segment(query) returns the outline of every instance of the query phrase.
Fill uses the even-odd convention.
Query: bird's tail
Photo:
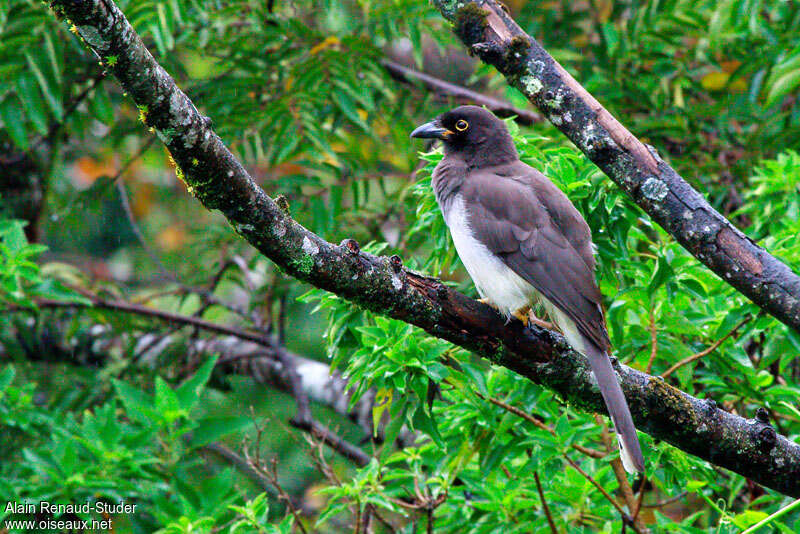
[[[619,441],[621,460],[626,471],[632,473],[644,471],[644,461],[636,431],[629,408],[607,353],[598,348],[588,339],[584,338],[584,353],[589,361],[611,418]]]

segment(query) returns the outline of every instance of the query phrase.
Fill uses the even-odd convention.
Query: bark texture
[[[242,237],[291,275],[350,300],[366,308],[415,325],[436,336],[459,345],[542,384],[583,409],[605,413],[604,403],[584,357],[571,350],[561,335],[535,327],[526,329],[518,320],[507,324],[494,310],[444,286],[440,281],[406,270],[398,257],[378,257],[361,252],[355,242],[348,239],[340,245],[331,244],[301,226],[262,191],[211,128],[211,121],[204,117],[151,55],[112,0],[55,0],[50,4],[73,23],[87,44],[100,56],[143,112],[146,120],[170,150],[189,189],[208,209],[219,209]],[[800,497],[800,446],[775,433],[773,427],[720,411],[714,404],[690,396],[649,375],[615,364],[638,427],[652,436],[786,494]],[[671,194],[662,178],[655,178],[667,192],[660,200]],[[645,152],[657,166],[664,166],[645,148]]]
[[[719,213],[666,162],[652,146],[646,146],[621,124],[556,61],[552,58],[542,46],[523,31],[496,0],[481,0],[469,2],[449,0],[433,0],[445,18],[454,24],[454,30],[466,46],[505,76],[510,84],[521,91],[543,114],[659,224],[693,255],[724,280],[783,323],[800,332],[800,277],[786,265],[750,239]]]

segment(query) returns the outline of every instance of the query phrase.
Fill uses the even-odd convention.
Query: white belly
[[[509,316],[518,310],[535,302],[538,294],[533,287],[507,266],[484,245],[475,238],[469,224],[462,197],[458,195],[453,201],[445,219],[450,231],[458,254],[481,296],[496,306],[502,314]]]
[[[520,309],[538,302],[543,304],[551,320],[561,329],[569,343],[581,353],[585,353],[583,337],[579,332],[575,323],[531,285],[507,266],[483,244],[474,237],[467,218],[462,197],[458,196],[453,202],[446,219],[458,254],[482,298],[488,299],[503,314],[508,317]]]

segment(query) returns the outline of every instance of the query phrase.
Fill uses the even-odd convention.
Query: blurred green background
[[[574,442],[605,452],[601,423],[531,383],[399,322],[384,320],[290,278],[242,241],[219,213],[208,213],[186,190],[161,142],[141,123],[145,117],[70,28],[39,1],[0,1],[0,398],[0,502],[136,502],[141,513],[113,516],[115,532],[300,531],[323,532],[551,532],[541,501],[548,502],[558,532],[619,532],[626,527],[612,503],[565,460],[574,459],[624,507],[619,482],[605,459],[574,452]],[[387,60],[526,109],[531,106],[494,71],[466,53],[436,9],[424,0],[306,2],[195,0],[117,2],[159,62],[171,74],[270,196],[285,195],[293,217],[332,243],[351,237],[370,250],[400,255],[406,265],[446,280],[471,296],[476,293],[455,255],[428,184],[439,151],[407,137],[415,126],[464,101],[390,73]],[[505,2],[515,19],[642,141],[654,146],[711,204],[772,253],[800,271],[800,108],[800,7],[795,1],[614,1]],[[750,419],[761,406],[778,432],[796,441],[800,433],[800,336],[762,313],[679,247],[548,123],[507,120],[524,158],[564,189],[592,226],[612,341],[624,363],[655,374],[725,338],[716,351],[670,374],[667,382]],[[136,313],[84,307],[89,297],[264,333],[293,354],[336,366],[368,405],[373,395],[391,395],[388,408],[348,418],[328,402],[312,402],[315,418],[375,459],[360,468],[289,424],[296,403],[275,381],[258,377],[246,359],[213,366],[230,355],[202,346],[222,335]],[[739,532],[792,503],[790,499],[642,435],[649,468],[643,492],[638,528],[677,532]],[[488,396],[534,414],[556,429],[556,437],[491,403]],[[800,510],[796,509],[766,524],[762,532],[800,531]],[[371,417],[391,418],[386,442],[371,439]],[[402,423],[419,434],[417,447],[395,447]],[[461,370],[439,364],[443,354]],[[545,482],[541,498],[534,473]]]

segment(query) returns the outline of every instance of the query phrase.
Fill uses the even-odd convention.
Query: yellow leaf
[[[597,0],[594,6],[597,11],[598,20],[602,23],[608,22],[612,14],[614,5],[614,0]]]
[[[383,414],[389,406],[391,406],[393,391],[387,388],[381,388],[376,394],[372,410],[373,428],[373,434],[376,438],[380,422]]]
[[[313,47],[310,51],[310,55],[315,55],[327,48],[333,46],[337,45],[341,42],[337,37],[333,36],[329,36],[318,44]]]
[[[182,246],[186,241],[186,235],[183,229],[176,226],[169,226],[160,232],[156,238],[158,245],[163,249],[169,251],[175,250]]]
[[[685,103],[682,86],[682,85],[679,79],[674,85],[674,94],[673,98],[674,106],[678,108],[685,108]]]
[[[729,80],[730,74],[718,71],[707,73],[701,80],[701,84],[704,89],[711,91],[719,91],[725,88]]]

